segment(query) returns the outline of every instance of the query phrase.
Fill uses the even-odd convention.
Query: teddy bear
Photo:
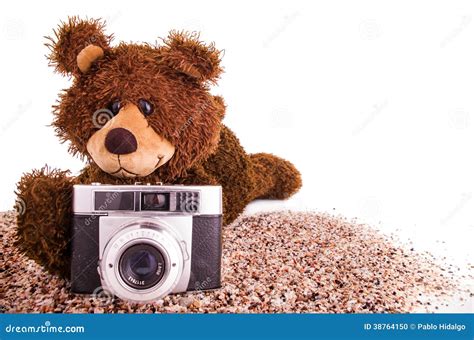
[[[223,189],[223,225],[229,224],[241,213],[249,202],[256,199],[287,199],[301,187],[301,175],[292,163],[268,153],[247,154],[233,132],[222,123],[226,108],[222,97],[210,94],[210,86],[215,84],[223,70],[220,65],[222,53],[214,45],[201,42],[197,33],[171,31],[168,37],[155,44],[122,42],[115,46],[110,45],[114,36],[105,34],[105,22],[99,19],[84,19],[72,17],[60,24],[46,43],[50,51],[49,61],[58,73],[73,78],[72,85],[59,94],[59,99],[53,107],[53,127],[61,142],[69,142],[69,153],[80,157],[88,163],[75,177],[68,171],[46,167],[24,174],[18,184],[16,194],[24,206],[17,218],[17,245],[23,252],[50,272],[63,277],[69,277],[70,253],[70,230],[72,218],[72,187],[76,184],[90,184],[96,182],[111,184],[155,183],[201,185],[221,185]]]

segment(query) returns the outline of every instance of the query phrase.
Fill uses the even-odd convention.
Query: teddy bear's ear
[[[220,66],[221,51],[217,50],[213,44],[207,45],[199,40],[199,35],[194,33],[171,31],[167,39],[163,40],[165,44],[162,50],[162,60],[169,66],[187,75],[200,81],[206,81],[215,82],[223,70]]]
[[[108,36],[103,33],[105,24],[101,20],[89,19],[82,20],[76,17],[70,17],[67,22],[62,22],[54,32],[54,37],[45,37],[49,40],[46,45],[51,51],[48,57],[51,66],[54,66],[59,73],[66,75],[72,75],[77,76],[88,71],[94,62],[101,58],[110,47],[110,43],[112,39],[112,35]]]

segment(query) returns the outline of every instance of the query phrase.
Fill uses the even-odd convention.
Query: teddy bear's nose
[[[122,128],[115,128],[110,130],[107,135],[105,139],[105,146],[108,151],[114,154],[120,155],[124,154],[128,154],[133,152],[137,150],[137,141],[135,137],[129,130]]]

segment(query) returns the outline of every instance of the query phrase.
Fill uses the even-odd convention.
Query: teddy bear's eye
[[[114,100],[110,103],[108,108],[112,113],[113,115],[117,115],[119,112],[121,108],[121,104],[120,100],[116,99],[117,100]]]
[[[153,113],[154,109],[152,104],[148,101],[144,99],[140,99],[138,102],[140,110],[145,116],[147,116]]]

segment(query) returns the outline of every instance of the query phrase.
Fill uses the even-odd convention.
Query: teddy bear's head
[[[124,43],[111,46],[112,36],[104,34],[104,23],[98,20],[71,18],[66,23],[62,23],[55,32],[55,37],[49,38],[50,62],[58,72],[74,77],[72,86],[60,94],[60,99],[54,110],[55,118],[53,124],[61,140],[70,142],[70,151],[94,162],[106,173],[119,177],[144,177],[156,172],[166,181],[183,173],[195,163],[211,155],[217,146],[225,106],[220,98],[209,94],[209,85],[217,80],[222,70],[220,66],[220,52],[212,45],[206,45],[198,40],[198,35],[172,31],[160,45]]]

